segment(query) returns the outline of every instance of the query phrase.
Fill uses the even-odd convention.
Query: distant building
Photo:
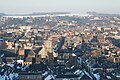
[[[33,26],[20,26],[19,29],[20,27],[20,31],[24,31],[28,32],[31,31],[32,27]]]

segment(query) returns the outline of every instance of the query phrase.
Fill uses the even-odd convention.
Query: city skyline
[[[27,13],[40,12],[64,12],[79,13],[84,13],[88,11],[93,11],[103,13],[107,13],[120,14],[120,4],[119,6],[120,1],[118,0],[81,0],[83,1],[77,0],[43,0],[45,1],[41,0],[6,0],[2,1],[2,0],[0,2],[0,13],[15,14]]]
[[[120,1],[116,0],[73,0],[17,0],[1,0],[0,5],[0,80],[120,80],[120,10],[120,4],[119,6]]]

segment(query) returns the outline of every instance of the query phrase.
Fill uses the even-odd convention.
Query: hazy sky
[[[41,12],[62,12],[60,11],[65,12],[81,13],[84,13],[88,11],[94,11],[104,13],[119,13],[120,15],[120,0],[0,0],[0,13],[26,13]]]

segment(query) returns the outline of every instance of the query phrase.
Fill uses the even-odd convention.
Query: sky
[[[0,0],[0,13],[16,14],[26,13],[41,12],[64,12],[79,13],[84,13],[88,11],[93,11],[101,13],[111,13],[120,14],[120,0]]]

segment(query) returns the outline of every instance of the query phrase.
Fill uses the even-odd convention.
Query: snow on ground
[[[42,74],[44,76],[48,74],[47,70],[46,72]]]
[[[9,66],[13,68],[14,66],[14,64],[10,64]]]
[[[45,79],[45,80],[49,80],[54,79],[53,75],[48,75]]]
[[[1,76],[0,74],[0,80],[5,80],[5,76]]]
[[[11,74],[9,76],[10,80],[12,80],[14,76],[15,75]]]
[[[1,76],[0,74],[0,80],[6,80],[4,79],[11,80],[15,80],[13,79],[17,80],[18,78],[18,74],[16,73],[11,73],[11,75],[10,73],[8,77],[5,73],[4,76]]]
[[[95,76],[96,80],[100,80],[100,75],[98,73],[93,75]]]
[[[83,71],[80,70],[78,70],[73,73],[78,75]]]
[[[111,79],[111,77],[109,76],[105,76],[109,79]]]

